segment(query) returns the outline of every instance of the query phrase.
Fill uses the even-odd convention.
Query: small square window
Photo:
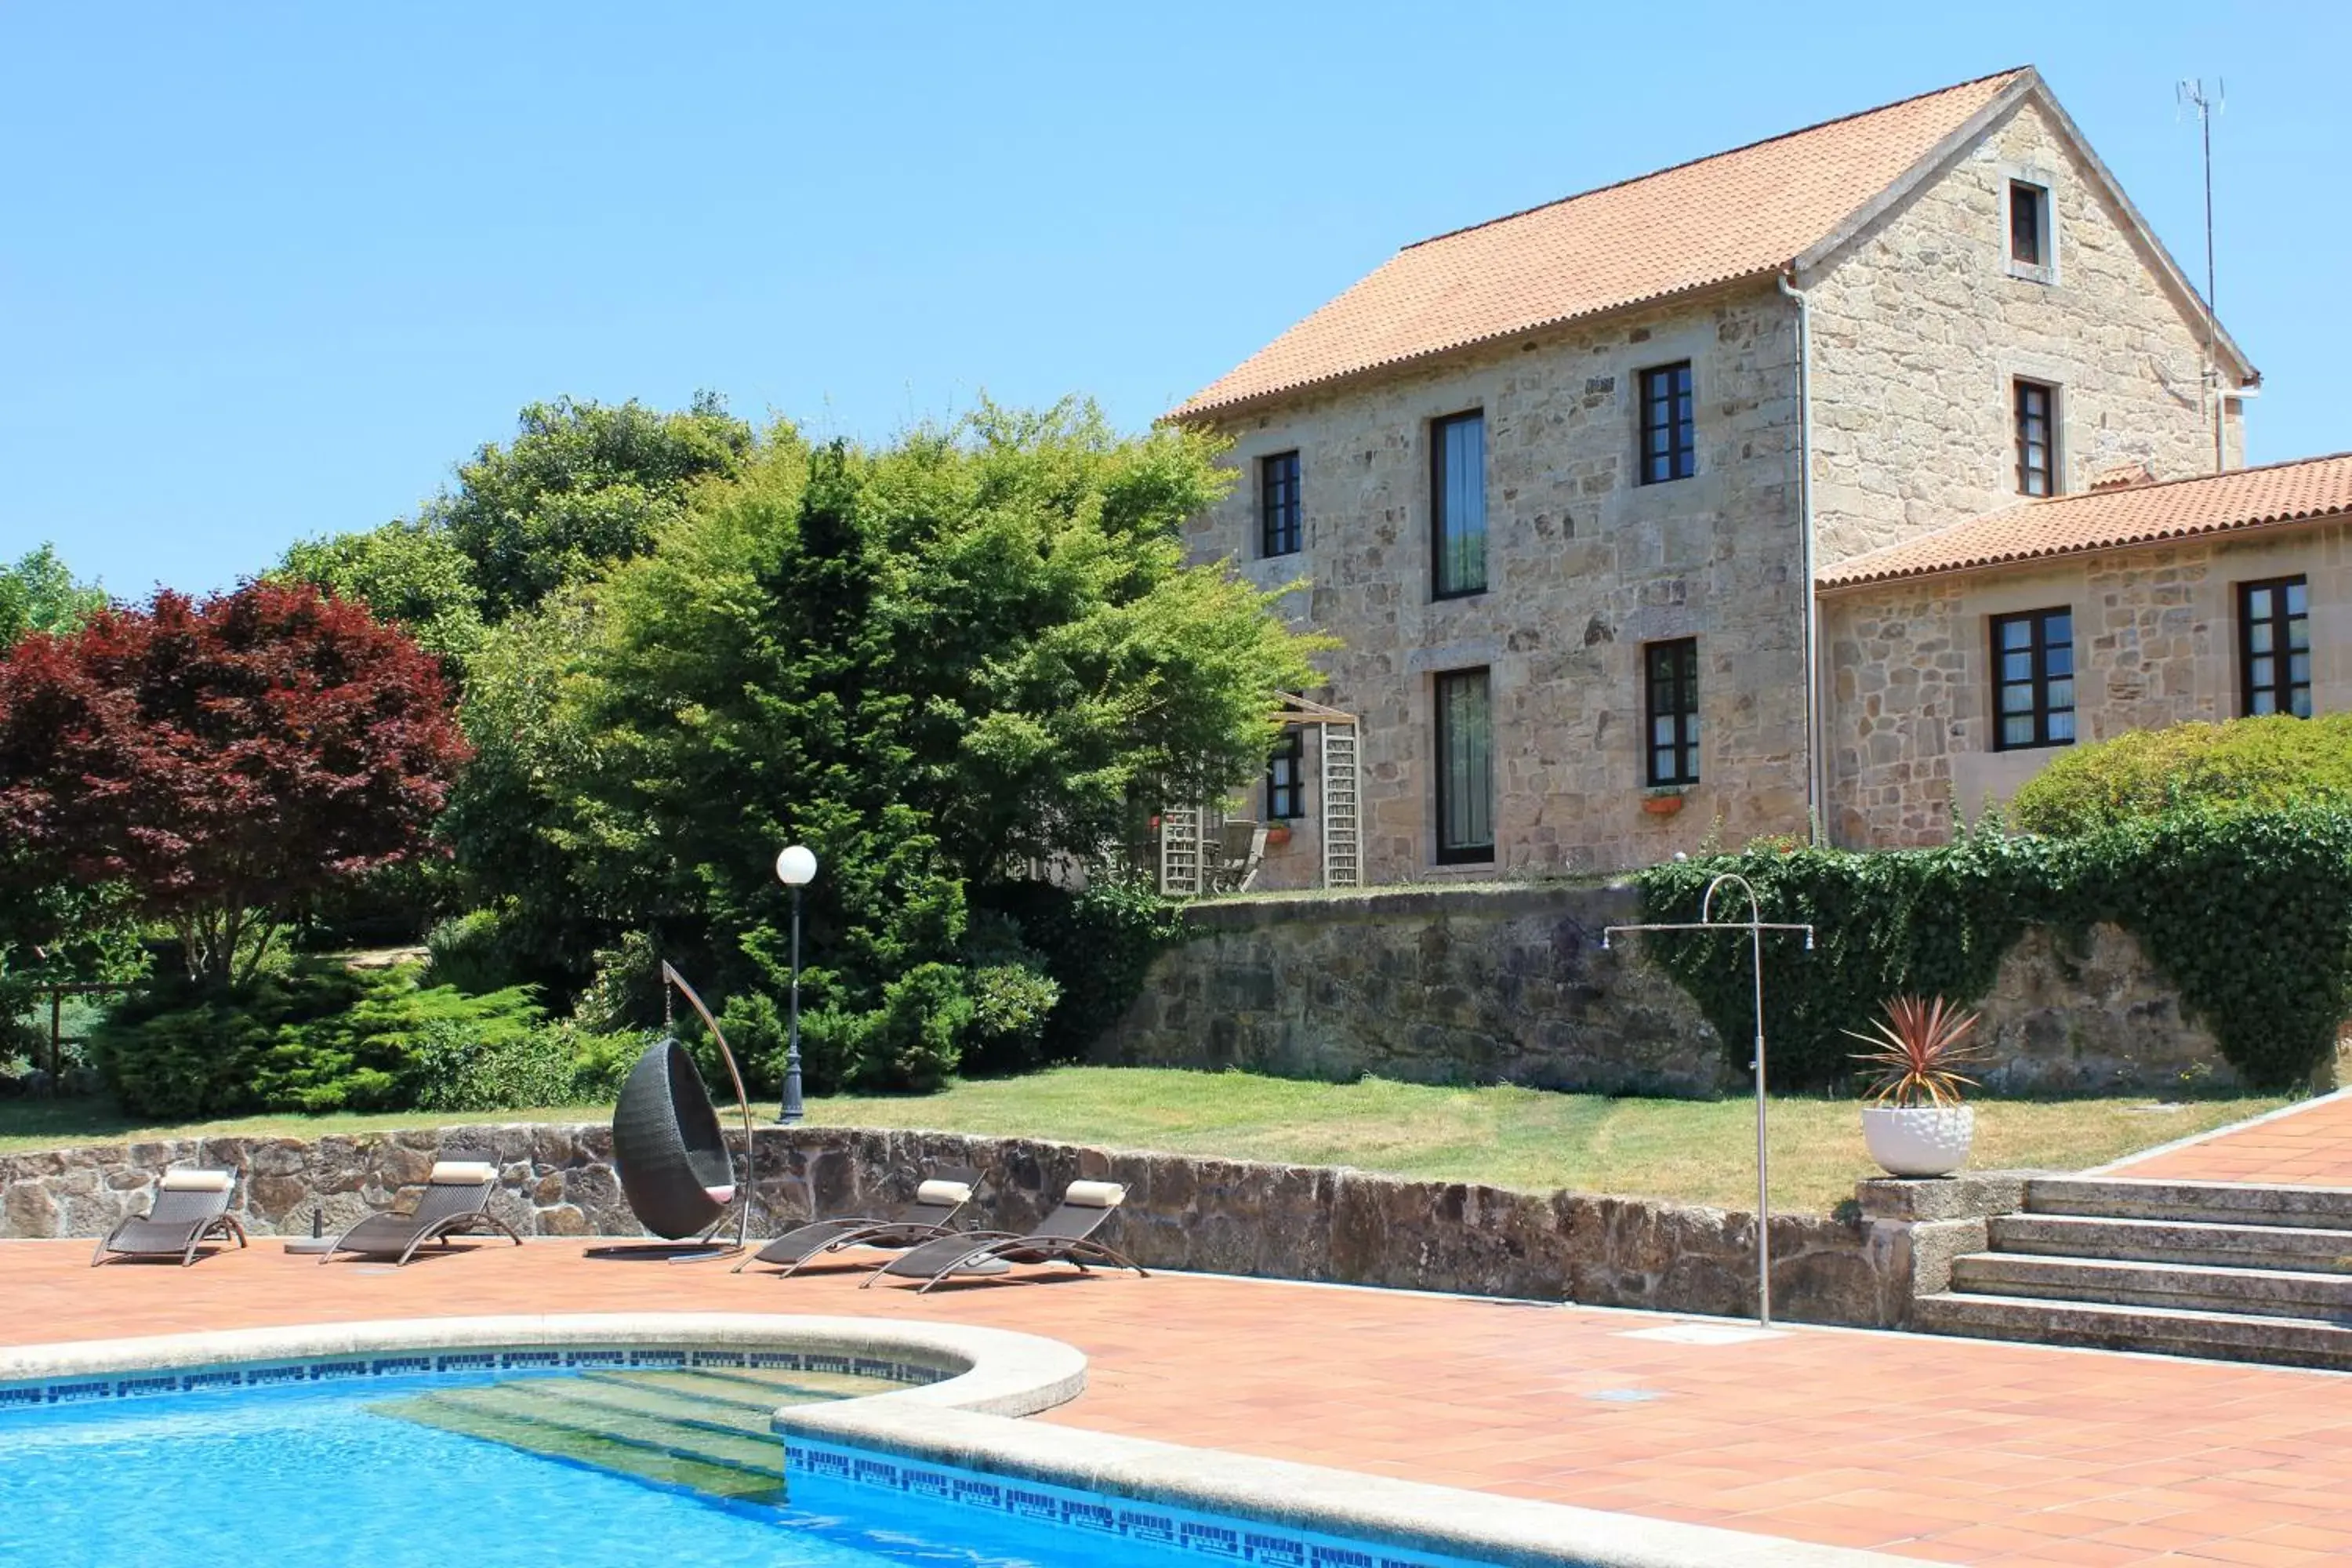
[[[2075,738],[2074,643],[2070,606],[1993,618],[1991,624],[1995,706],[1994,749],[2004,751],[2071,744]]]
[[[2306,578],[2296,576],[2239,584],[2239,643],[2242,712],[2248,716],[2284,714],[2311,717],[2311,659]]]
[[[1302,546],[1299,453],[1294,450],[1260,458],[1261,553],[1267,558],[1298,552]]]
[[[1649,485],[1690,477],[1695,471],[1695,429],[1691,365],[1688,361],[1641,372],[1640,482]]]
[[[1295,725],[1286,727],[1269,756],[1265,785],[1265,817],[1270,821],[1296,820],[1304,816],[1304,731]]]
[[[1647,781],[1653,786],[1696,784],[1699,778],[1699,745],[1698,673],[1696,637],[1648,644],[1645,648]]]
[[[2045,186],[2014,179],[2009,185],[2009,256],[2011,262],[2021,268],[2044,268],[2051,265],[2049,191]]]

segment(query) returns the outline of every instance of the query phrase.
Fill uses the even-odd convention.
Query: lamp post
[[[799,1123],[804,1118],[799,1029],[799,994],[803,899],[804,887],[814,879],[819,865],[815,854],[804,847],[794,845],[782,849],[776,859],[776,871],[780,880],[791,889],[793,901],[792,930],[792,961],[787,1053],[779,1121],[786,1126]]]

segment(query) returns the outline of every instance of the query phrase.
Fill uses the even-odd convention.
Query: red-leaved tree
[[[310,585],[254,583],[201,602],[165,589],[144,609],[103,610],[74,633],[29,636],[0,660],[0,837],[15,852],[0,858],[0,876],[52,886],[58,878],[129,886],[142,914],[173,923],[183,937],[192,976],[224,981],[249,974],[284,924],[325,887],[427,851],[427,832],[467,752],[437,660],[359,604],[325,597]]]

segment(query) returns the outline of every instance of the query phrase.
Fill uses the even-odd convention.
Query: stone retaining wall
[[[770,1236],[806,1214],[866,1213],[909,1201],[920,1173],[961,1166],[984,1173],[981,1225],[1018,1229],[1040,1218],[1069,1180],[1107,1176],[1130,1188],[1107,1239],[1149,1267],[1735,1315],[1754,1310],[1753,1215],[1706,1207],[1566,1192],[1530,1194],[1474,1184],[1402,1180],[1346,1170],[1209,1160],[942,1133],[763,1128],[754,1134],[757,1188],[773,1210],[754,1216],[754,1234]],[[509,1125],[318,1139],[223,1138],[0,1155],[0,1237],[96,1237],[147,1205],[157,1173],[174,1163],[234,1165],[244,1171],[239,1214],[256,1233],[305,1233],[317,1208],[332,1231],[421,1181],[436,1155],[488,1153],[503,1167],[496,1210],[527,1235],[635,1234],[609,1163],[610,1131],[604,1126]],[[1901,1226],[1783,1215],[1772,1223],[1775,1309],[1788,1318],[1884,1325],[1902,1321],[1910,1301],[1909,1254]]]
[[[1601,949],[1602,929],[1640,920],[1638,893],[1628,885],[1421,888],[1314,897],[1214,900],[1187,911],[1194,938],[1156,960],[1134,1005],[1092,1050],[1099,1063],[1247,1069],[1342,1083],[1368,1074],[1414,1082],[1515,1083],[1576,1091],[1707,1097],[1745,1087],[1694,1001],[1631,943]],[[2125,931],[2100,926],[2079,952],[2037,931],[2012,949],[1982,1007],[1988,1087],[2010,1093],[2151,1091],[2233,1087],[2237,1080],[2209,1032],[2186,1018],[2176,994]]]

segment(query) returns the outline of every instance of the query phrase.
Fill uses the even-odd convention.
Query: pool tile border
[[[909,1387],[929,1386],[960,1374],[934,1364],[816,1352],[698,1349],[688,1347],[652,1345],[622,1349],[552,1349],[510,1347],[388,1355],[244,1361],[112,1378],[84,1377],[0,1383],[0,1412],[241,1387],[265,1387],[294,1383],[473,1372],[527,1372],[595,1369],[691,1370],[704,1368],[761,1369],[871,1377]]]

